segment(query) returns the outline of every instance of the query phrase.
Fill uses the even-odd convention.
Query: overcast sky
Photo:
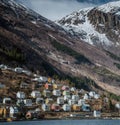
[[[54,21],[55,20],[60,19],[68,14],[72,13],[73,11],[78,10],[82,8],[93,6],[95,5],[90,4],[92,5],[85,3],[80,3],[75,0],[22,0],[26,5],[33,9],[40,14],[45,17]]]

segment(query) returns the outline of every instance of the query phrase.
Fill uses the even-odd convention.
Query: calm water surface
[[[45,121],[26,121],[22,122],[24,121],[20,122],[15,122],[3,123],[5,122],[1,123],[0,124],[1,125],[120,125],[120,120],[47,120]]]

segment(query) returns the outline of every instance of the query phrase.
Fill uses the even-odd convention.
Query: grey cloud
[[[69,14],[74,11],[77,10],[81,9],[82,8],[93,6],[92,4],[82,3],[78,2],[75,0],[22,0],[22,2],[25,1],[25,4],[40,14],[45,17],[52,20],[56,20],[61,18],[68,14]]]

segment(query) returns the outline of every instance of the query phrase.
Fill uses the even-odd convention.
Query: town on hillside
[[[105,95],[100,94],[94,91],[86,91],[82,88],[78,89],[74,86],[70,85],[66,80],[61,80],[52,78],[47,76],[43,76],[42,74],[36,74],[28,70],[26,70],[20,67],[12,68],[6,65],[2,64],[0,66],[0,121],[12,119],[13,120],[39,119],[58,119],[67,118],[103,118],[120,117],[120,102],[114,101],[112,101]]]

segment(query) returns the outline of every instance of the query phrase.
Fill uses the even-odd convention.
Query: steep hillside
[[[3,63],[14,66],[18,65],[22,67],[25,67],[31,70],[38,71],[43,74],[52,75],[58,75],[63,77],[69,80],[74,83],[77,87],[86,89],[90,89],[101,90],[100,88],[104,89],[110,92],[120,95],[119,89],[120,87],[120,78],[119,61],[120,57],[113,54],[113,53],[99,49],[96,47],[86,43],[82,41],[53,22],[43,17],[31,10],[23,6],[18,4],[12,0],[0,0],[0,63]]]

